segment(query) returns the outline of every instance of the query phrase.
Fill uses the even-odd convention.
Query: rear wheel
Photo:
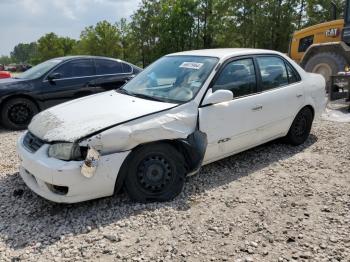
[[[135,150],[132,154],[128,161],[124,171],[127,172],[125,179],[125,188],[127,193],[131,199],[139,202],[164,201],[168,201],[176,197],[182,190],[184,184],[186,171],[185,170],[185,162],[183,156],[172,146],[164,143],[160,143],[141,147]]]
[[[302,144],[306,141],[309,136],[311,130],[313,119],[313,114],[311,110],[311,109],[306,107],[301,110],[297,115],[294,120],[286,137],[287,142],[293,145],[297,146]]]
[[[19,130],[27,128],[27,127],[31,120],[33,116],[39,112],[38,108],[31,100],[24,98],[15,98],[10,100],[6,101],[2,107],[1,113],[1,117],[2,123],[6,128],[14,130]]]
[[[309,72],[316,73],[323,75],[326,81],[327,85],[327,92],[330,85],[330,76],[335,75],[339,72],[343,72],[344,71],[347,64],[347,63],[344,57],[336,53],[332,52],[322,52],[324,53],[319,53],[315,55],[308,60],[305,65],[305,70]]]

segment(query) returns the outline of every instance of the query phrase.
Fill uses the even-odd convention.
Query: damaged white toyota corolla
[[[83,98],[59,105],[43,112],[34,117],[27,132],[18,140],[18,151],[21,162],[20,173],[24,181],[35,193],[51,201],[69,203],[109,196],[123,187],[132,199],[138,201],[166,201],[172,199],[181,192],[186,175],[196,172],[201,166],[277,138],[283,137],[293,145],[302,144],[308,137],[314,118],[320,115],[325,106],[325,80],[319,75],[307,73],[289,58],[278,52],[252,49],[216,49],[184,52],[168,55],[156,61],[128,83],[121,89]]]

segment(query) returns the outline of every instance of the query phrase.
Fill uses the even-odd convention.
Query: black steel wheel
[[[123,166],[125,174],[125,189],[131,199],[139,202],[162,201],[169,201],[178,195],[182,190],[185,179],[185,164],[183,156],[173,147],[171,145],[164,143],[159,143],[141,147],[132,152],[130,157],[127,161],[127,164]]]
[[[36,105],[30,100],[25,98],[15,98],[10,100],[6,101],[2,108],[1,115],[2,124],[8,129],[17,130],[25,129],[28,125],[34,115],[38,113],[38,109]]]
[[[313,119],[313,113],[310,108],[306,107],[305,107],[298,113],[294,120],[286,137],[287,142],[293,145],[298,145],[302,144],[306,141],[309,136],[311,130]]]

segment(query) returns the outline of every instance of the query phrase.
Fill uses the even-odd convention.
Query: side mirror
[[[136,75],[134,74],[132,75],[131,75],[127,77],[125,82],[127,82],[134,78]]]
[[[211,88],[207,93],[206,96],[203,101],[203,105],[208,105],[221,103],[226,102],[228,102],[232,100],[234,96],[233,95],[232,91],[226,90],[218,90],[213,93]]]
[[[47,77],[49,81],[53,81],[57,79],[60,79],[61,78],[61,74],[59,73],[55,73],[51,74]]]

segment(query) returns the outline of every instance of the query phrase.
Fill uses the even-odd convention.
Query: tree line
[[[81,33],[78,40],[60,36],[52,32],[44,35],[35,42],[29,43],[19,43],[13,50],[10,55],[0,57],[0,63],[18,62],[36,64],[51,58],[69,55],[95,55],[119,58],[141,66],[145,66],[165,54],[174,52],[194,49],[228,47],[241,47],[264,48],[287,52],[291,36],[294,31],[310,25],[332,20],[331,4],[329,0],[185,0],[142,0],[138,8],[131,17],[130,21],[124,18],[114,24],[106,21],[102,21],[93,26],[86,27]],[[343,11],[345,0],[335,0],[339,10]]]

